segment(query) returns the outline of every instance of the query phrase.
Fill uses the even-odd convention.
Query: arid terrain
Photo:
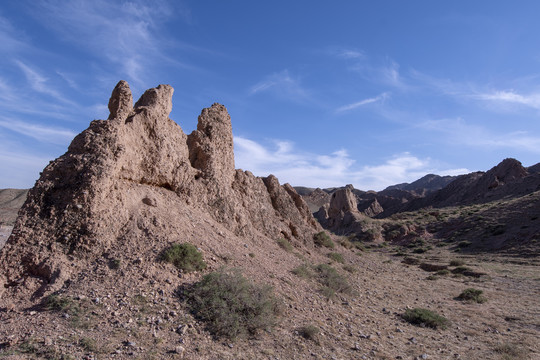
[[[360,192],[350,186],[337,189],[307,189],[281,185],[275,177],[260,178],[234,167],[231,121],[224,106],[216,104],[202,111],[196,131],[187,135],[170,118],[172,87],[164,85],[149,90],[134,104],[128,84],[121,81],[111,94],[109,119],[93,121],[89,128],[75,138],[66,153],[47,166],[31,191],[3,198],[0,207],[18,220],[3,223],[2,232],[14,232],[0,251],[0,359],[460,359],[540,359],[540,191],[537,167],[523,168],[517,160],[507,159],[486,173],[475,173],[452,179],[430,176],[415,185],[401,184],[381,192]],[[240,281],[231,293],[244,294],[235,301],[251,303],[240,315],[255,330],[242,332],[242,321],[229,323],[235,302],[222,306],[217,324],[205,317],[205,309],[196,308],[194,294],[211,274],[232,274],[238,277],[237,268],[249,283],[273,287],[245,292],[246,284]],[[206,265],[192,271],[169,262],[164,254],[176,244],[190,244]],[[434,312],[434,323],[408,317],[415,309]],[[256,310],[269,290],[273,295],[272,312]],[[221,304],[232,294],[218,291],[209,295]],[[467,289],[479,296],[464,299]],[[12,198],[27,200],[14,206]]]

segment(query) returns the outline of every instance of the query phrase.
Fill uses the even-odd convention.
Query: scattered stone
[[[174,350],[175,353],[178,354],[183,355],[185,351],[184,347],[180,346],[176,346]]]

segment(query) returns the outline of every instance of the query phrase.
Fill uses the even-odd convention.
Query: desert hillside
[[[402,209],[384,218],[377,218],[390,206],[396,206],[395,194],[403,194],[410,203],[433,196],[459,180],[428,178],[418,184],[431,187],[423,192],[403,185],[385,190],[385,198],[367,191],[360,202],[352,186],[329,190],[296,189],[271,175],[263,178],[235,168],[231,119],[224,105],[214,104],[200,113],[197,129],[188,135],[169,117],[173,88],[165,84],[146,91],[134,105],[129,85],[121,80],[110,95],[108,120],[95,120],[73,140],[66,153],[46,166],[19,212],[11,235],[0,253],[0,358],[15,359],[536,359],[540,356],[539,217],[540,189],[522,190],[533,183],[530,172],[524,173],[511,161],[507,175],[496,172],[496,184],[480,174],[467,183],[490,192],[511,184],[512,192],[459,205],[449,202],[438,208]],[[304,197],[320,203],[316,221]]]

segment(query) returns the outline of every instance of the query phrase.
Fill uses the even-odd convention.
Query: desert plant
[[[522,347],[521,349],[518,345],[510,343],[504,343],[496,346],[494,350],[498,353],[502,355],[502,359],[505,360],[523,359],[526,355],[526,353]]]
[[[462,241],[458,243],[457,247],[459,248],[463,248],[471,246],[473,244],[469,241],[465,241],[467,240],[463,241]]]
[[[347,238],[344,238],[338,243],[342,246],[347,249],[352,249],[354,246],[353,242]]]
[[[292,270],[292,273],[300,277],[305,278],[309,278],[313,276],[313,272],[311,266],[305,263],[301,265],[300,265]]]
[[[162,260],[173,264],[174,266],[183,271],[188,272],[204,270],[206,268],[206,264],[202,258],[202,254],[194,245],[187,243],[181,244],[174,244],[168,248],[163,252],[161,256]]]
[[[339,263],[344,263],[344,259],[342,255],[340,253],[332,252],[327,255],[331,260],[332,260]]]
[[[47,310],[56,311],[62,311],[69,312],[75,309],[77,306],[73,299],[66,296],[62,296],[58,294],[52,294],[47,296],[45,300],[45,306]]]
[[[288,252],[291,252],[293,249],[293,247],[287,239],[283,238],[279,238],[277,241],[277,242],[280,247]]]
[[[326,264],[320,264],[315,267],[318,275],[318,280],[323,286],[322,292],[328,297],[332,297],[335,292],[348,293],[352,293],[352,288],[347,279],[343,276],[338,273],[336,269]]]
[[[426,263],[421,263],[419,267],[423,270],[426,271],[430,272],[434,272],[447,269],[447,267],[446,265],[442,265]]]
[[[98,348],[98,347],[95,340],[91,338],[81,338],[79,341],[79,345],[85,350],[91,352],[95,352]]]
[[[316,340],[319,333],[319,328],[315,326],[310,324],[311,325],[302,326],[302,327],[298,329],[298,333],[303,337],[306,339],[312,340]]]
[[[453,259],[455,260],[451,260],[449,264],[451,266],[461,266],[465,265],[465,261],[460,259]]]
[[[483,295],[482,297],[483,292],[482,290],[471,288],[467,288],[457,297],[458,299],[471,302],[482,303],[486,302],[487,300]]]
[[[276,325],[281,302],[274,296],[272,287],[265,285],[258,285],[245,278],[238,269],[222,269],[218,271],[205,275],[201,281],[195,284],[187,294],[189,303],[196,316],[207,323],[208,330],[215,335],[234,339],[240,336],[256,333],[260,330],[268,329]]]
[[[430,310],[421,308],[416,308],[412,309],[407,309],[405,313],[402,316],[404,320],[412,324],[426,327],[435,328],[440,328],[445,329],[449,323],[448,319],[445,318],[437,314]]]
[[[111,259],[109,263],[109,267],[114,270],[115,270],[119,269],[121,265],[121,261],[118,259]]]
[[[471,269],[465,266],[458,266],[451,271],[453,274],[466,276],[478,278],[486,274],[484,273],[478,272]]]
[[[333,249],[335,246],[329,235],[326,232],[322,231],[316,234],[315,234],[313,238],[315,245],[319,246],[323,246],[328,248]]]
[[[439,270],[435,272],[435,275],[442,276],[449,275],[451,272],[447,269],[441,269],[443,270]]]

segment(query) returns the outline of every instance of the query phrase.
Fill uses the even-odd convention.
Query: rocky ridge
[[[263,239],[284,237],[297,246],[310,246],[312,233],[321,230],[302,199],[289,184],[281,186],[276,177],[259,178],[247,171],[235,170],[231,121],[224,105],[214,104],[201,112],[196,130],[187,136],[168,116],[172,108],[172,87],[163,85],[147,90],[134,105],[130,89],[126,81],[120,81],[113,91],[109,104],[110,115],[108,120],[96,120],[72,141],[66,153],[52,162],[44,169],[21,210],[12,234],[0,255],[1,282],[0,291],[19,291],[24,288],[38,295],[58,289],[97,258],[113,254],[128,261],[139,258],[141,253],[194,237],[198,230],[210,238],[230,236],[258,241]],[[216,229],[195,229],[194,218],[216,223]]]

